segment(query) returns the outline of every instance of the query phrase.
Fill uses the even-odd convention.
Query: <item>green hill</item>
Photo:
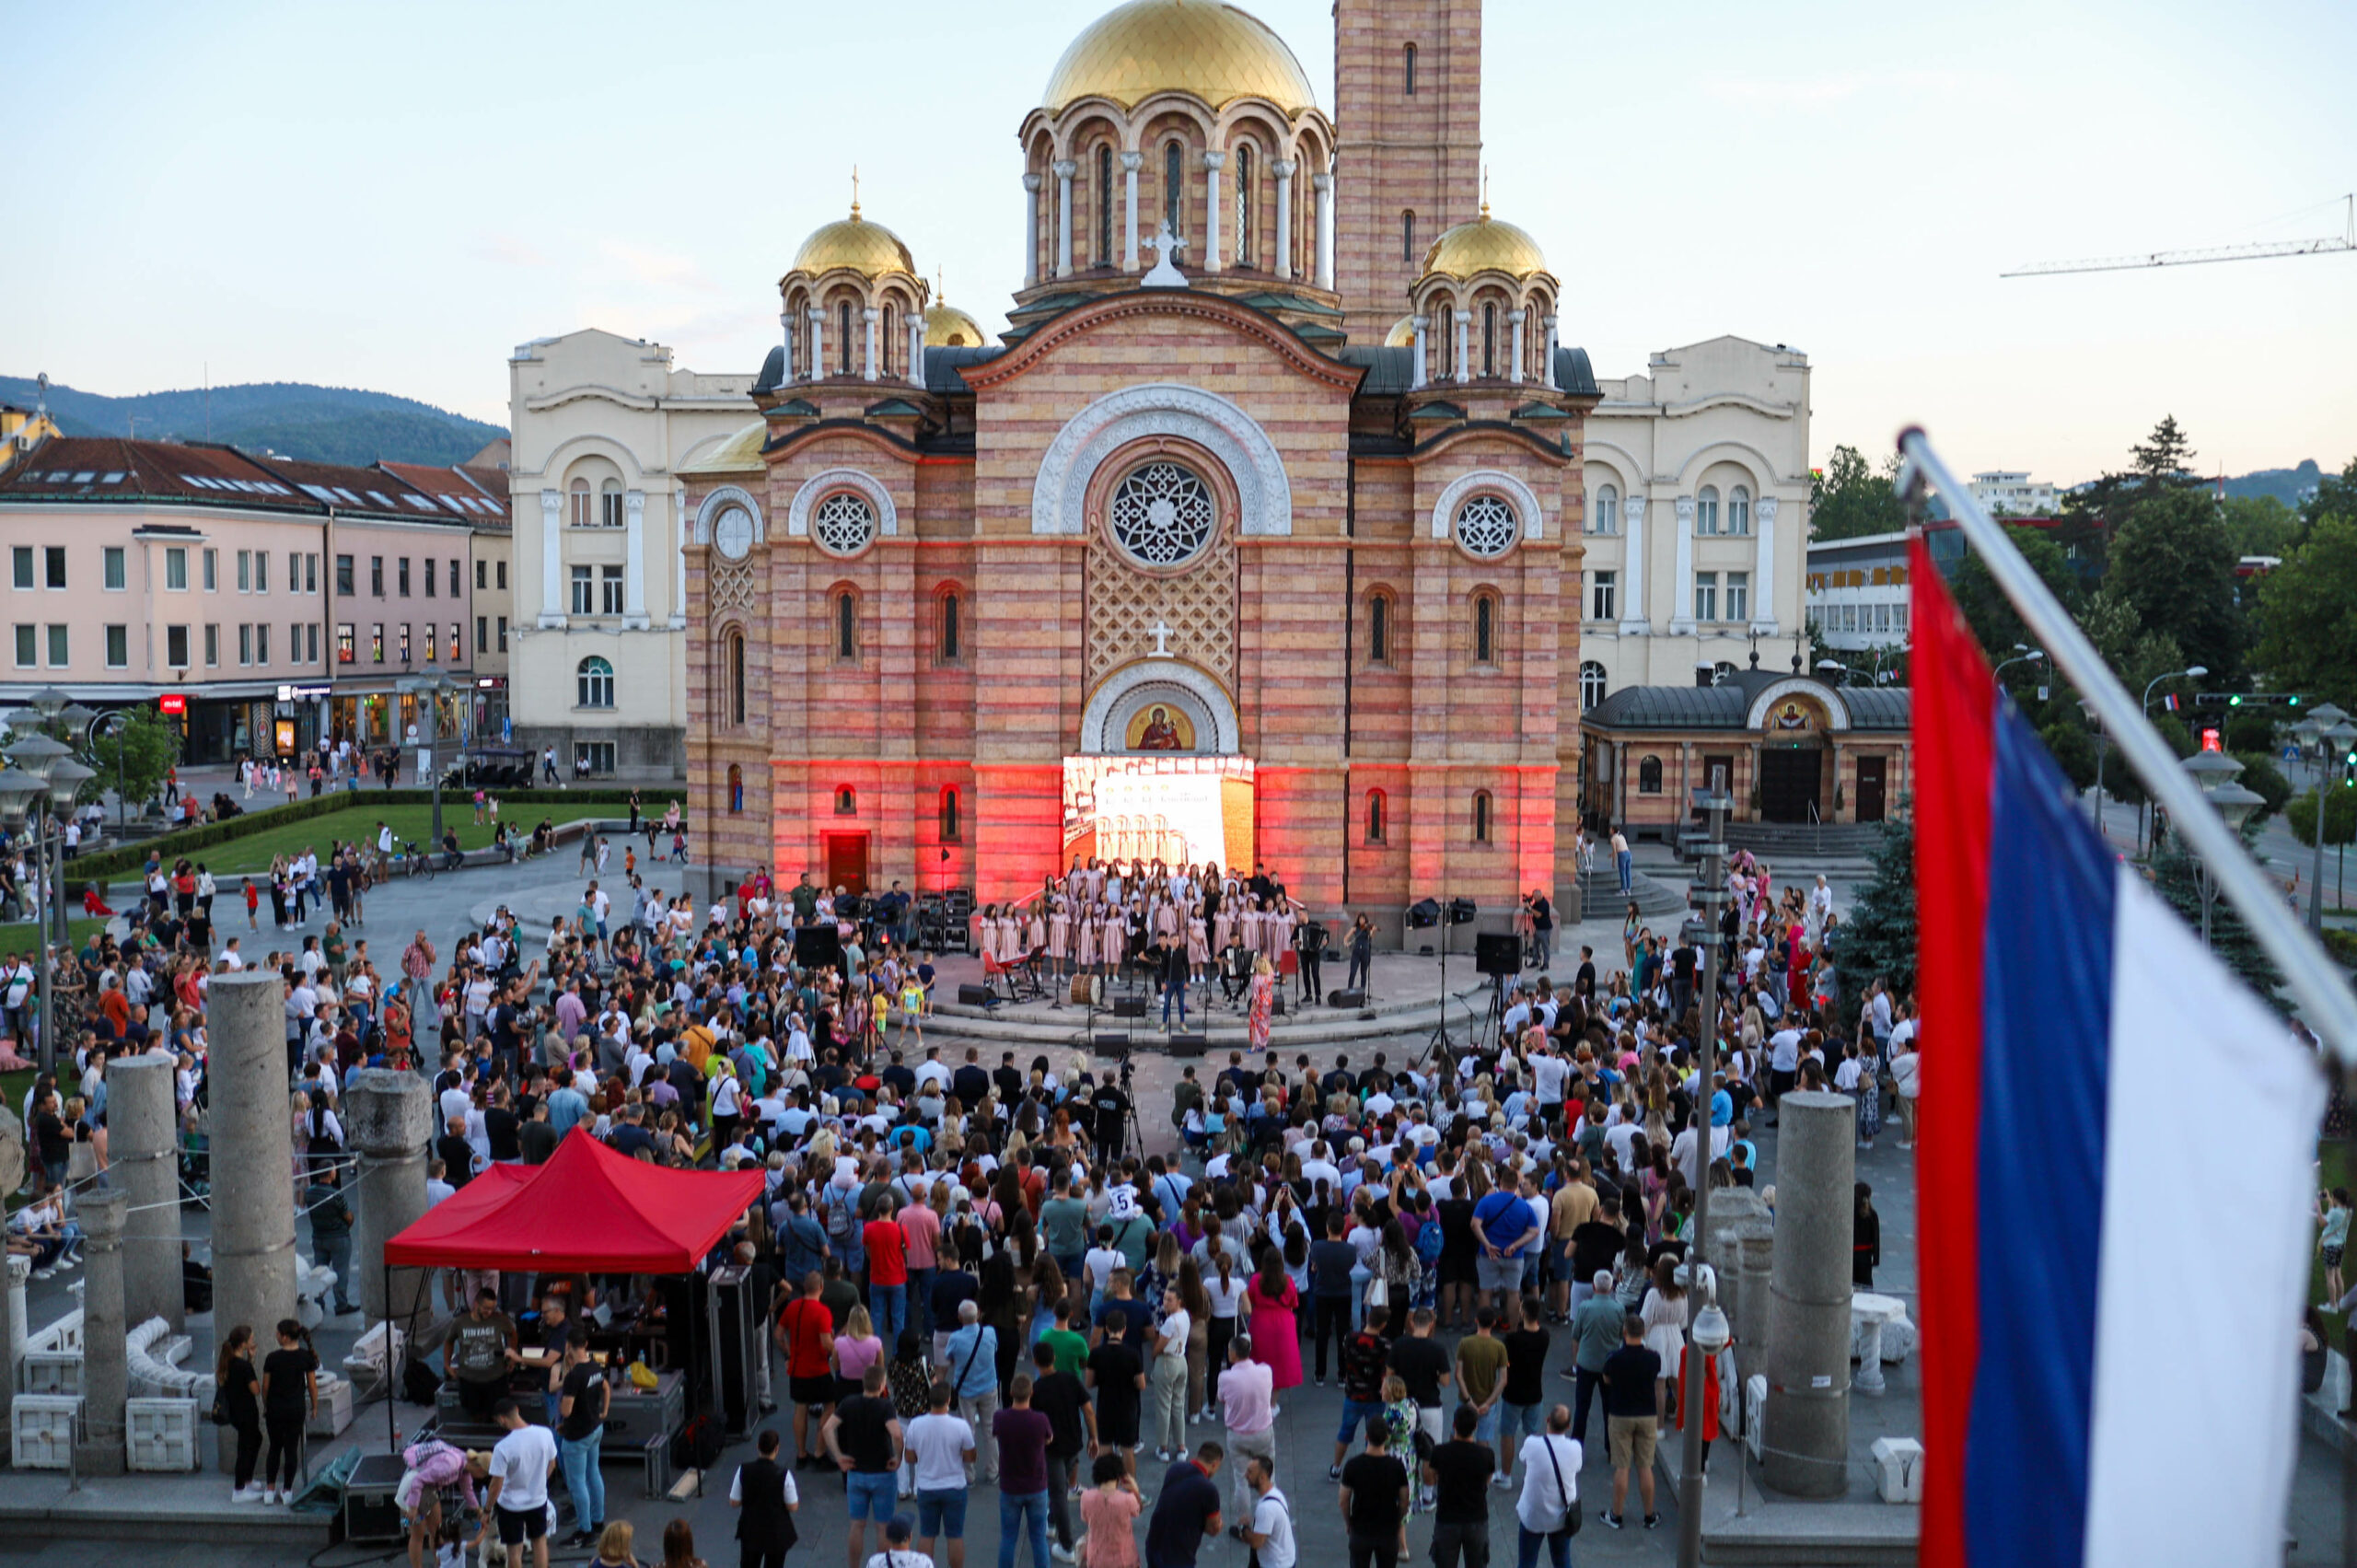
[[[506,431],[409,399],[374,391],[296,383],[259,383],[113,397],[52,384],[47,393],[48,408],[63,432],[76,436],[123,436],[187,441],[211,439],[257,452],[267,449],[294,459],[355,465],[389,460],[446,465],[463,461]],[[0,377],[0,401],[30,407],[40,395],[37,384],[29,377]]]

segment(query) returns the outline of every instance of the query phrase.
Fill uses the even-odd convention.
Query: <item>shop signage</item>
[[[187,695],[180,692],[169,692],[159,695],[158,705],[161,714],[169,716],[185,716],[187,710]]]

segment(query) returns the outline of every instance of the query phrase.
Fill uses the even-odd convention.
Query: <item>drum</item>
[[[1069,999],[1074,1005],[1095,1006],[1101,1004],[1103,986],[1102,976],[1075,975],[1071,978]]]

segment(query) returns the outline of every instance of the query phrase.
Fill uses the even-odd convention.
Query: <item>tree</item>
[[[2325,845],[2336,851],[2336,889],[2341,886],[2347,847],[2357,836],[2357,788],[2328,785],[2324,797]],[[2313,790],[2292,797],[2284,808],[2284,819],[2302,846],[2315,847],[2317,799]],[[2346,903],[2337,889],[2334,901],[2337,906]],[[2315,896],[2321,896],[2321,889],[2316,889]]]
[[[2131,465],[2126,471],[2109,471],[2065,497],[2056,540],[2068,559],[2096,578],[2106,575],[2114,538],[2138,501],[2158,494],[2199,488],[2201,482],[2189,470],[2194,454],[2188,438],[2171,416],[2165,416],[2145,442],[2131,444]]]
[[[177,764],[181,750],[179,731],[150,706],[122,710],[126,717],[119,735],[104,730],[88,740],[85,748],[84,764],[95,770],[94,776],[82,786],[78,798],[86,802],[99,799],[120,780],[126,809],[134,809],[155,796],[167,772]]]
[[[1992,665],[2010,656],[2015,644],[2030,642],[2025,627],[1977,552],[1968,552],[1948,575],[1950,593]],[[2043,528],[2007,525],[2005,533],[2047,587],[2067,607],[2077,596],[2075,580],[2063,555]]]
[[[2214,955],[2278,1012],[2284,1010],[2277,993],[2282,976],[2228,900],[2220,896],[2212,904],[2211,915],[2212,948]],[[2194,863],[2172,832],[2165,838],[2153,864],[2154,889],[2198,933],[2201,921],[2201,899]]]
[[[2145,442],[2131,444],[2132,470],[2151,489],[2162,489],[2200,483],[2192,472],[2193,447],[2172,414],[2166,414]]]
[[[1836,447],[1825,468],[1813,473],[1810,500],[1811,538],[1822,541],[1902,530],[1907,525],[1906,510],[1895,489],[1896,458],[1891,459],[1878,473],[1854,447]]]
[[[1831,956],[1844,981],[1840,988],[1844,1022],[1854,1023],[1869,983],[1877,977],[1886,979],[1898,995],[1910,995],[1915,988],[1918,958],[1918,916],[1916,898],[1914,824],[1896,816],[1887,821],[1874,854],[1872,878],[1858,895],[1847,918],[1836,926],[1830,944]]]
[[[2229,496],[2221,504],[2228,540],[2237,556],[2282,556],[2298,536],[2301,528],[2300,517],[2271,495],[2264,496]]]
[[[2357,516],[2323,514],[2282,565],[2262,579],[2258,592],[2257,659],[2277,689],[2294,690],[2349,707],[2357,703]]]
[[[2138,498],[2112,540],[2105,591],[2117,594],[2146,630],[2169,635],[2188,661],[2207,666],[2212,684],[2232,680],[2241,663],[2247,631],[2237,602],[2236,555],[2212,500],[2197,491],[2170,490]]]
[[[2039,738],[2074,790],[2083,793],[2093,785],[2097,773],[2094,740],[2084,726],[2059,716],[2039,729]],[[2107,794],[2111,796],[2111,779],[2107,775]]]
[[[2323,476],[2316,493],[2302,503],[2298,513],[2297,540],[2304,541],[2318,522],[2327,517],[2357,520],[2357,459],[2352,459],[2340,474]]]
[[[2235,760],[2243,763],[2245,771],[2235,779],[2238,784],[2261,796],[2265,804],[2253,817],[2253,821],[2259,821],[2284,809],[2293,796],[2292,785],[2270,756],[2261,749],[2235,752]]]

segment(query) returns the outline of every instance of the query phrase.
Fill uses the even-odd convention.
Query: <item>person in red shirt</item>
[[[820,1297],[824,1279],[814,1270],[801,1281],[801,1294],[786,1305],[779,1316],[774,1335],[779,1351],[786,1357],[796,1446],[795,1468],[826,1468],[829,1462],[821,1450],[811,1446],[811,1428],[815,1423],[821,1431],[836,1388],[831,1368],[832,1318]]]
[[[869,1307],[876,1331],[888,1346],[896,1343],[900,1330],[908,1326],[908,1290],[907,1237],[899,1223],[880,1207],[862,1230],[869,1277],[868,1290]]]

